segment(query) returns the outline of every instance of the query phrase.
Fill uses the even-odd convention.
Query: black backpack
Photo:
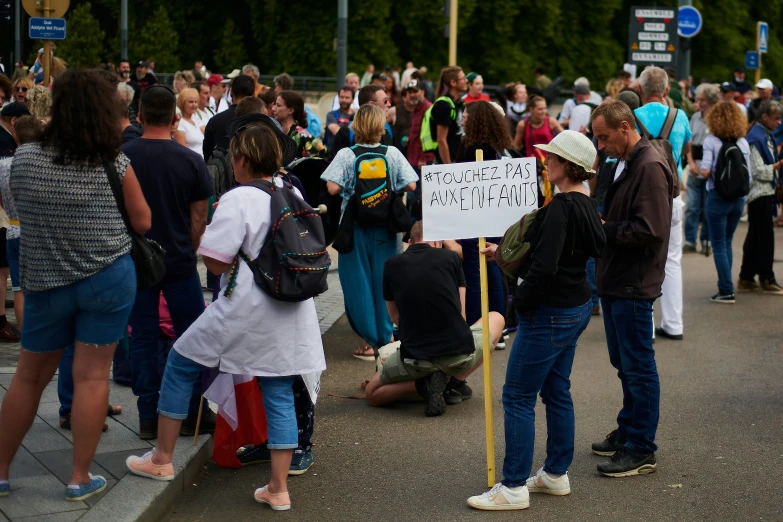
[[[327,252],[323,226],[321,218],[306,202],[296,195],[293,186],[288,180],[284,178],[284,187],[279,187],[272,181],[256,180],[245,185],[258,188],[271,196],[270,204],[272,221],[268,235],[257,258],[251,260],[244,252],[240,254],[253,271],[255,283],[266,293],[274,299],[289,302],[301,302],[321,294],[327,290],[327,276],[331,261]]]
[[[736,140],[722,140],[722,146],[718,154],[714,169],[711,174],[715,189],[720,196],[726,200],[735,200],[745,196],[749,193],[749,171],[743,154],[737,145]]]
[[[219,201],[221,196],[236,185],[234,176],[232,163],[227,150],[221,147],[216,147],[213,151],[212,155],[206,165],[214,189],[215,201]]]
[[[391,180],[389,174],[389,166],[386,156],[388,146],[382,145],[371,149],[354,144],[351,148],[356,157],[354,164],[355,184],[354,192],[355,204],[355,213],[354,218],[357,223],[364,226],[386,226],[391,209],[392,197]]]

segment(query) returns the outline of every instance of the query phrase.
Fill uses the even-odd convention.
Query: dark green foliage
[[[160,73],[190,67],[199,58],[212,70],[227,72],[249,61],[257,64],[263,74],[276,74],[285,71],[293,75],[334,76],[336,67],[337,2],[333,0],[286,1],[280,0],[237,0],[215,4],[182,0],[129,0],[129,44],[131,61],[153,57]],[[641,0],[460,0],[458,62],[465,70],[482,73],[487,84],[519,80],[531,83],[533,66],[547,66],[551,78],[561,74],[567,83],[579,76],[587,76],[598,90],[621,68],[627,56],[629,10],[633,4],[676,7],[676,0],[645,2]],[[380,69],[389,64],[402,65],[409,60],[427,66],[433,79],[448,60],[448,41],[442,33],[447,20],[441,11],[444,0],[349,0],[348,69],[361,74],[369,62]],[[695,79],[730,80],[734,67],[744,63],[744,52],[755,47],[755,21],[761,19],[770,23],[770,52],[763,57],[764,76],[776,81],[783,81],[783,0],[755,3],[738,0],[693,0],[704,16],[704,30],[693,40],[692,71]],[[72,0],[69,15],[69,40],[58,45],[58,54],[72,64],[119,60],[119,0]]]

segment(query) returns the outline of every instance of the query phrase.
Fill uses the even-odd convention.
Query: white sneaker
[[[497,483],[488,491],[481,495],[470,497],[467,501],[468,505],[476,509],[483,510],[519,510],[529,508],[529,494],[526,486],[522,486],[511,488],[507,487],[501,483]]]
[[[558,478],[553,478],[546,473],[541,467],[535,475],[527,479],[526,485],[530,493],[543,493],[560,496],[567,495],[571,493],[569,480],[566,473]]]

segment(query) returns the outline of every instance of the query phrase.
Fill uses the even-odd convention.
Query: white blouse
[[[203,148],[204,134],[196,124],[192,124],[184,120],[184,118],[179,120],[178,130],[185,132],[186,145],[189,149],[199,154],[203,159]],[[195,113],[192,118],[194,122],[198,122]]]
[[[174,347],[180,354],[207,367],[218,368],[225,373],[258,376],[282,376],[315,374],[314,382],[326,367],[316,308],[313,299],[301,302],[285,302],[273,299],[256,285],[252,272],[246,262],[240,261],[236,285],[229,297],[225,297],[222,290],[219,296],[177,341]],[[200,245],[199,254],[231,264],[240,249],[252,258],[257,257],[268,234],[271,221],[270,196],[258,188],[239,186],[224,194]],[[221,288],[227,285],[231,270],[222,275]]]

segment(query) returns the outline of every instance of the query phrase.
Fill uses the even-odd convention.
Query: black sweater
[[[519,276],[522,280],[518,285],[514,300],[517,311],[521,313],[530,312],[541,306],[568,308],[584,305],[592,296],[586,280],[586,263],[589,257],[599,257],[606,243],[606,239],[594,201],[584,194],[573,192],[566,194],[557,194],[543,210],[545,214],[533,241],[534,246],[529,259],[520,269]]]

